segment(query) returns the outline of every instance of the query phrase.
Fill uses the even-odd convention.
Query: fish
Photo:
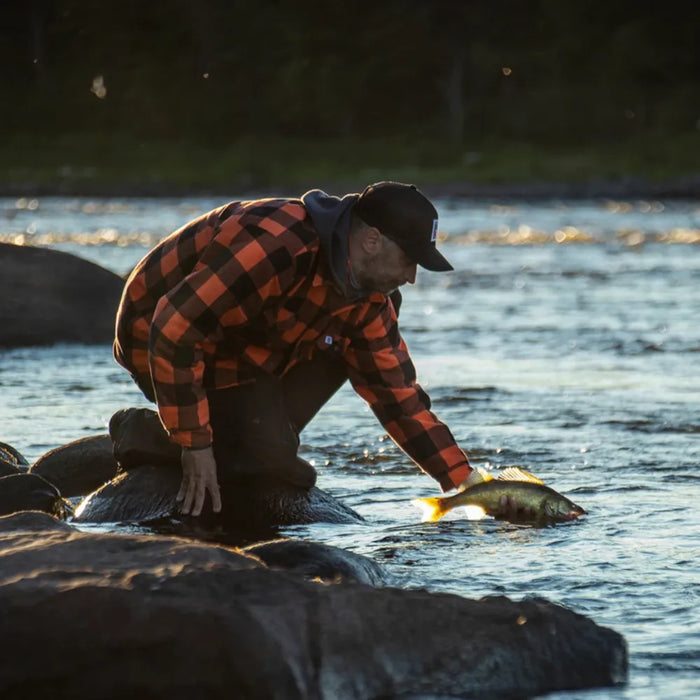
[[[423,511],[422,522],[436,522],[454,508],[468,506],[480,510],[480,518],[485,514],[495,516],[499,514],[502,496],[516,498],[519,508],[525,508],[534,510],[534,518],[528,518],[529,522],[553,523],[574,520],[587,513],[583,508],[545,484],[541,479],[518,467],[510,467],[505,469],[495,478],[486,470],[478,468],[473,471],[458,493],[451,496],[415,499],[411,502]]]

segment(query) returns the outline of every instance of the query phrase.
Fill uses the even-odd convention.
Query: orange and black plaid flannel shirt
[[[379,292],[357,301],[350,301],[333,286],[331,271],[321,251],[319,236],[300,200],[270,199],[230,203],[200,217],[167,237],[138,264],[127,281],[119,309],[114,350],[116,360],[130,372],[141,387],[152,387],[162,422],[174,441],[186,447],[204,447],[212,443],[206,390],[237,385],[251,378],[251,366],[281,376],[293,365],[319,351],[339,353],[346,362],[351,383],[358,394],[366,400],[392,439],[446,490],[462,482],[471,470],[465,454],[457,445],[450,431],[431,411],[429,398],[415,380],[415,370],[398,328],[393,305]]]

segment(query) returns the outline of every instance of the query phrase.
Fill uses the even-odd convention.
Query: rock
[[[0,458],[0,477],[24,473],[23,471],[19,469],[14,465],[6,462]]]
[[[360,515],[317,487],[308,490],[269,480],[240,478],[235,484],[221,484],[223,507],[219,523],[227,529],[261,530],[272,527],[319,522],[342,523],[356,523],[365,521]],[[182,475],[178,468],[152,465],[144,465],[125,472],[84,499],[75,510],[75,522],[142,522],[176,515],[176,498]]]
[[[0,519],[0,606],[3,612],[0,682],[1,697],[104,698],[128,697],[171,698],[330,698],[348,700],[384,697],[528,697],[556,691],[604,686],[625,682],[627,670],[626,644],[619,634],[561,606],[537,598],[515,602],[503,597],[469,600],[456,595],[358,585],[324,586],[266,568],[250,557],[223,547],[191,543],[177,538],[88,533],[48,526],[43,532],[32,525],[31,513]]]
[[[160,421],[158,413],[153,410],[145,408],[126,408],[118,411],[112,415],[109,424],[109,433],[114,446],[114,454],[118,462],[124,469],[128,469],[146,464],[167,466],[180,464],[181,454],[181,448],[170,440]]]
[[[117,463],[114,457],[112,442],[108,434],[82,438],[52,450],[43,455],[30,467],[29,472],[40,475],[56,486],[64,497],[68,498],[87,495],[115,477],[117,473]]]
[[[181,477],[181,449],[170,441],[155,411],[145,408],[127,408],[116,412],[110,419],[109,432],[114,444],[114,454],[119,464],[126,472],[84,500],[76,511],[76,518],[81,522],[142,522],[170,516],[176,513],[175,497],[179,489]],[[258,476],[240,475],[233,482],[220,484],[223,507],[221,517],[212,521],[212,525],[221,525],[227,529],[254,531],[259,532],[280,526],[320,522],[342,523],[363,522],[361,516],[325,492],[315,487],[308,490],[289,483]]]
[[[27,461],[20,452],[10,445],[0,441],[0,477],[20,473],[27,471],[29,465]]]
[[[21,473],[0,477],[0,516],[27,510],[39,510],[61,518],[65,518],[67,505],[57,488],[39,475],[27,473]]]
[[[42,511],[25,510],[17,513],[0,516],[0,537],[8,533],[15,532],[44,532],[50,530],[76,532],[75,528],[63,519],[59,519],[49,514]]]
[[[0,243],[0,347],[10,347],[34,345],[48,345],[61,342],[96,343],[111,343],[114,335],[114,321],[124,282],[120,276],[93,263],[67,253],[51,249]]]
[[[120,474],[112,480],[84,498],[75,510],[74,521],[99,523],[112,522],[131,522],[135,523],[169,517],[176,513],[175,497],[179,489],[181,475],[172,467],[145,465]]]
[[[308,541],[285,539],[281,539],[247,546],[242,549],[244,553],[255,556],[272,569],[292,572],[311,580],[319,580],[326,583],[361,583],[378,586],[386,584],[389,578],[385,571],[372,559],[337,547]]]

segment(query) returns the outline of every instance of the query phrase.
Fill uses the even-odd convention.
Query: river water
[[[589,511],[581,521],[544,529],[489,520],[471,521],[455,511],[436,524],[422,523],[411,499],[438,494],[437,486],[411,464],[386,436],[366,405],[345,386],[302,434],[302,454],[319,469],[318,484],[360,512],[368,522],[360,526],[318,524],[287,529],[281,534],[334,544],[370,556],[385,566],[399,586],[420,587],[472,597],[501,593],[517,600],[535,594],[566,606],[624,634],[630,648],[630,679],[626,687],[549,695],[553,698],[619,699],[700,698],[700,456],[700,202],[576,201],[508,202],[437,199],[443,250],[456,269],[450,274],[419,272],[417,283],[405,291],[400,323],[423,385],[432,397],[435,409],[477,465],[494,468],[518,465],[534,473]],[[147,405],[124,372],[114,364],[109,346],[60,345],[0,351],[0,439],[17,447],[31,462],[48,450],[84,436],[105,432],[110,415],[122,406]],[[54,247],[81,255],[123,275],[164,234],[225,200],[109,199],[0,199],[0,240]]]

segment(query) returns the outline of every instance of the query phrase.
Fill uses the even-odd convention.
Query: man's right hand
[[[192,450],[183,448],[181,460],[183,474],[180,488],[175,500],[180,504],[180,512],[184,514],[190,514],[195,517],[201,514],[205,498],[206,492],[210,494],[213,512],[221,512],[221,502],[220,491],[217,478],[217,468],[212,447],[202,449]]]

